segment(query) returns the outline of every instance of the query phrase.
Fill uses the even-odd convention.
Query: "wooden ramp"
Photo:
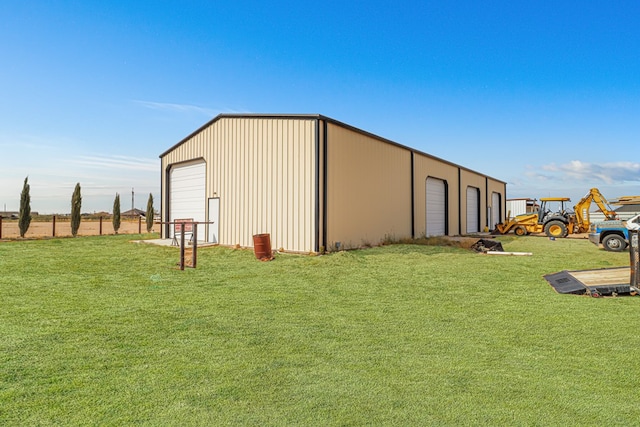
[[[558,293],[596,296],[619,295],[636,295],[637,290],[630,286],[630,267],[616,267],[603,269],[575,271],[563,271],[543,276],[547,281]]]

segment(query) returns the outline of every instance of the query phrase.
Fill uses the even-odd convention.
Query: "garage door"
[[[467,206],[466,225],[466,233],[475,233],[479,232],[480,221],[479,216],[480,196],[480,192],[478,188],[474,187],[467,187],[466,206]]]
[[[444,180],[429,177],[426,182],[426,236],[441,236],[446,234],[446,185]]]
[[[206,170],[204,161],[180,166],[176,166],[171,169],[169,187],[169,218],[171,222],[177,219],[192,219],[196,221],[202,222],[206,221],[205,212],[205,184]],[[205,225],[198,225],[198,240],[204,240],[205,236]],[[173,227],[170,227],[170,236],[173,237]]]
[[[502,209],[501,200],[501,194],[494,192],[492,194],[492,211],[491,209],[492,214],[490,226],[491,230],[495,229],[495,225],[501,222],[501,207]]]

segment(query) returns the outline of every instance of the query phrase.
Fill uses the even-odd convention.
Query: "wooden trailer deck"
[[[630,267],[616,267],[603,269],[574,271],[563,271],[543,276],[547,281],[558,293],[597,296],[616,295],[636,295],[636,290],[630,286]]]

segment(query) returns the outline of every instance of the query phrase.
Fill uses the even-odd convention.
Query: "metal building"
[[[402,145],[321,115],[255,115],[221,114],[160,155],[162,172],[161,193],[161,212],[163,223],[187,218],[203,222],[214,222],[198,228],[198,240],[245,247],[253,247],[253,234],[269,233],[273,248],[296,252],[315,252],[380,244],[384,240],[440,235],[461,235],[483,231],[504,220],[506,183],[463,167]],[[173,228],[166,224],[162,229],[162,238],[172,238]]]

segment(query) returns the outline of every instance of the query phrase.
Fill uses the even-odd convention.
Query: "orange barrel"
[[[254,250],[256,258],[262,260],[268,260],[272,259],[272,253],[270,239],[270,234],[257,234],[253,236],[254,246]]]

